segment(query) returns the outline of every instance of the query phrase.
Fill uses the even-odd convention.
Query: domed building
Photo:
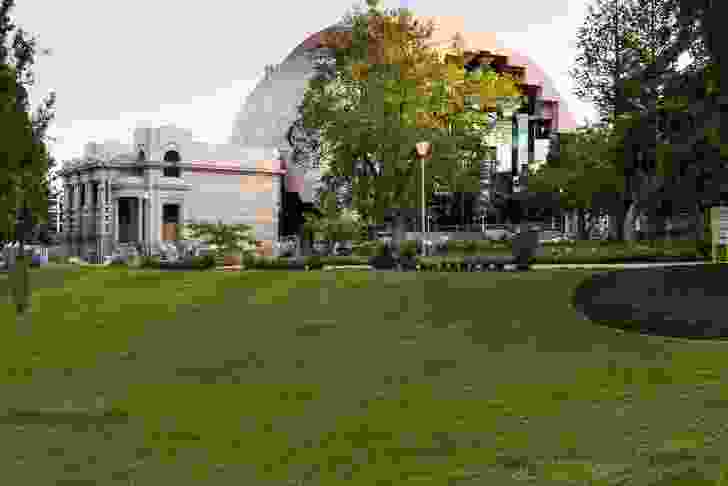
[[[528,98],[528,103],[518,111],[496,121],[496,129],[490,141],[493,157],[482,164],[481,194],[471,196],[468,208],[462,208],[463,222],[470,222],[477,212],[478,199],[491,199],[493,191],[507,194],[524,186],[522,175],[526,167],[545,160],[551,141],[559,131],[576,128],[575,119],[544,70],[526,55],[504,47],[493,33],[469,33],[464,30],[462,17],[414,17],[423,23],[432,20],[435,28],[429,45],[446,52],[458,34],[468,62],[466,69],[475,69],[486,64],[501,73],[510,73],[520,80],[520,86]],[[316,61],[329,52],[321,46],[322,33],[348,31],[347,25],[337,24],[310,36],[300,44],[278,65],[268,71],[266,76],[249,95],[234,122],[231,143],[243,146],[258,146],[275,147],[281,150],[283,167],[288,171],[284,180],[282,226],[282,234],[295,234],[302,220],[300,216],[303,211],[312,210],[314,193],[322,169],[315,167],[305,170],[292,163],[291,154],[295,144],[295,137],[288,137],[291,125],[296,118],[296,108],[302,100],[308,81],[313,75]],[[410,227],[420,227],[412,221]],[[432,201],[430,207],[437,205],[437,201]]]

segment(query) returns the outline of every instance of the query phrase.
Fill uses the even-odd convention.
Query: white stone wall
[[[278,209],[280,202],[280,176],[260,175],[241,175],[186,171],[184,180],[192,185],[192,190],[185,193],[183,221],[193,220],[198,221],[204,220],[212,222],[222,219],[225,224],[248,224],[254,227],[254,236],[260,240],[276,240],[278,235]]]

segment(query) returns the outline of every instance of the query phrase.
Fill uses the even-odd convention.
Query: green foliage
[[[49,255],[48,259],[49,263],[60,264],[66,263],[66,259],[62,256],[58,255]]]
[[[245,260],[245,269],[270,270],[321,270],[326,263],[326,258],[315,256],[309,256],[302,258],[294,258],[290,259],[271,257],[251,257]]]
[[[381,241],[365,241],[360,243],[353,246],[353,254],[366,257],[370,257],[381,253],[384,245]]]
[[[47,222],[48,200],[51,179],[49,171],[55,164],[46,147],[47,129],[54,116],[55,93],[46,99],[34,116],[29,116],[29,89],[33,84],[33,75],[31,68],[35,61],[36,49],[36,39],[27,37],[26,31],[18,29],[13,37],[12,46],[7,45],[9,34],[16,29],[8,14],[14,5],[13,1],[3,0],[0,18],[0,124],[2,132],[2,149],[0,153],[0,250],[10,241],[26,242],[35,227]],[[16,281],[15,288],[22,291],[14,295],[18,314],[26,311],[28,299],[28,276],[24,265],[17,265],[13,277]],[[8,53],[13,53],[14,60],[10,61]]]
[[[400,255],[404,257],[413,257],[417,256],[418,252],[418,245],[416,241],[409,240],[402,243],[400,250]]]
[[[529,191],[536,193],[559,193],[561,202],[561,207],[565,209],[586,208],[596,211],[613,209],[620,200],[620,195],[625,189],[624,171],[620,164],[619,139],[608,126],[587,126],[569,134],[565,134],[560,137],[558,150],[544,165],[528,176]]]
[[[190,235],[192,239],[200,240],[210,245],[214,245],[217,256],[241,252],[244,254],[250,253],[254,253],[255,249],[249,247],[256,245],[257,241],[250,233],[252,229],[251,225],[241,224],[224,224],[221,219],[217,223],[203,222],[187,222],[185,229]]]
[[[205,255],[203,256],[192,256],[175,262],[171,262],[160,264],[160,268],[197,270],[206,270],[214,268],[217,263],[214,255]]]
[[[160,268],[160,258],[156,256],[143,256],[140,264],[140,268]]]
[[[371,9],[351,16],[352,34],[341,41],[334,39],[329,45],[335,49],[336,71],[312,80],[299,110],[304,128],[317,131],[322,141],[321,159],[331,176],[345,180],[351,187],[353,205],[367,221],[382,222],[384,211],[393,208],[417,207],[421,194],[420,163],[415,152],[415,144],[425,139],[433,143],[434,150],[427,162],[425,181],[426,198],[432,193],[435,185],[477,184],[472,165],[464,168],[460,162],[481,160],[487,151],[482,139],[488,125],[487,113],[464,110],[462,100],[468,89],[478,91],[484,101],[517,94],[506,89],[514,87],[493,73],[482,74],[481,79],[465,80],[462,64],[441,62],[434,52],[424,47],[430,34],[414,25],[406,15],[387,15]]]
[[[576,93],[581,99],[592,101],[597,105],[602,121],[613,120],[615,115],[629,110],[631,106],[630,99],[639,99],[646,87],[640,83],[631,83],[629,78],[619,85],[615,83],[615,74],[624,79],[624,74],[632,73],[638,65],[644,67],[655,57],[655,53],[663,52],[670,44],[671,38],[678,30],[673,15],[675,2],[671,0],[625,0],[618,2],[610,0],[598,0],[590,9],[577,33],[577,46],[579,53],[571,73],[576,86]]]
[[[311,232],[315,239],[323,239],[329,243],[332,250],[334,242],[356,241],[360,239],[364,226],[360,219],[347,211],[340,211],[334,207],[323,207],[324,215],[321,217],[309,214],[305,214],[305,230]],[[329,204],[336,204],[331,202],[329,198]]]

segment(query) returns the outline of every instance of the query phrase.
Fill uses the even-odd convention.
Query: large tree
[[[28,292],[27,261],[24,256],[24,243],[32,235],[34,227],[47,221],[49,197],[52,177],[50,171],[55,164],[46,147],[47,129],[54,116],[55,93],[51,93],[33,117],[29,115],[28,88],[34,84],[32,68],[37,51],[36,39],[28,36],[22,29],[17,29],[8,15],[14,6],[14,0],[3,0],[0,4],[0,125],[3,131],[3,149],[0,153],[0,232],[4,241],[16,241],[20,243],[19,258],[13,276],[17,311],[22,314],[27,307]],[[15,30],[12,41],[8,47],[9,36]],[[39,53],[49,53],[44,50]]]
[[[580,51],[571,74],[577,86],[575,93],[580,97],[596,102],[602,122],[610,122],[620,136],[638,138],[640,142],[634,151],[625,150],[619,162],[623,167],[627,185],[623,195],[623,204],[613,206],[611,227],[613,236],[634,239],[633,227],[634,219],[645,201],[651,198],[661,183],[655,173],[658,139],[656,118],[650,108],[656,105],[667,77],[675,71],[675,60],[650,73],[650,83],[635,82],[634,73],[643,70],[671,47],[680,30],[676,14],[677,0],[598,0],[589,8],[589,13],[578,33],[578,47]]]
[[[667,48],[658,53],[647,52],[648,62],[634,65],[625,83],[640,87],[645,91],[657,92],[658,96],[643,98],[633,95],[632,123],[626,124],[634,134],[641,159],[635,166],[638,184],[635,192],[641,192],[632,209],[635,214],[641,205],[655,215],[652,231],[660,231],[667,211],[659,206],[675,194],[694,194],[696,209],[702,204],[713,204],[726,197],[720,194],[720,185],[727,181],[723,162],[727,153],[724,134],[726,103],[720,92],[720,65],[725,53],[725,30],[718,20],[721,16],[718,3],[711,0],[681,1],[677,2],[678,33]],[[699,54],[691,68],[680,72],[671,69],[679,56],[687,51]],[[646,125],[648,137],[640,132]]]
[[[352,188],[352,204],[365,219],[382,222],[388,212],[394,221],[393,238],[396,250],[403,235],[405,216],[409,213],[414,215],[421,204],[421,167],[415,151],[415,144],[423,139],[432,142],[433,150],[426,167],[426,195],[431,194],[436,183],[452,186],[456,181],[462,185],[464,175],[472,173],[471,166],[485,155],[484,135],[491,125],[488,110],[494,108],[499,98],[520,98],[520,93],[512,79],[488,71],[472,74],[465,74],[463,52],[455,47],[451,53],[442,53],[426,47],[433,25],[420,25],[407,10],[381,12],[374,1],[369,1],[369,11],[350,16],[351,31],[330,33],[323,42],[335,51],[335,77],[327,80],[313,79],[305,95],[302,109],[304,125],[318,130],[329,149],[322,155],[329,174],[349,180]],[[471,178],[473,186],[477,185],[477,178]]]

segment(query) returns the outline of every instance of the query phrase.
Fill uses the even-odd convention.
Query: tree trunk
[[[609,239],[616,241],[622,241],[624,238],[624,222],[626,214],[626,202],[620,200],[609,213]]]
[[[465,194],[463,191],[461,194],[461,202],[460,207],[461,211],[461,225],[465,225],[465,198]]]
[[[302,224],[299,235],[300,245],[300,256],[311,256],[313,252],[312,249],[312,239],[313,235],[312,232],[307,229]]]
[[[16,235],[19,240],[19,248],[15,260],[15,264],[13,272],[14,282],[14,297],[17,314],[21,315],[25,313],[28,307],[30,293],[28,269],[28,261],[25,255],[24,241],[27,234],[26,228],[28,223],[27,219],[29,216],[24,207],[22,217],[22,221],[19,226],[19,230]]]
[[[663,215],[656,211],[651,211],[653,212],[648,213],[648,239],[652,241],[656,240],[665,233],[666,225],[666,219]]]
[[[637,241],[637,236],[635,228],[635,220],[638,215],[637,208],[637,201],[632,201],[629,206],[624,219],[623,226],[623,233],[625,242],[633,243]]]
[[[577,208],[577,227],[578,239],[583,240],[588,239],[586,228],[586,223],[585,210],[582,208]]]
[[[705,237],[705,226],[710,223],[705,220],[704,215],[704,211],[700,203],[701,202],[696,202],[694,209],[695,211],[693,215],[695,226],[695,241],[702,241]]]

